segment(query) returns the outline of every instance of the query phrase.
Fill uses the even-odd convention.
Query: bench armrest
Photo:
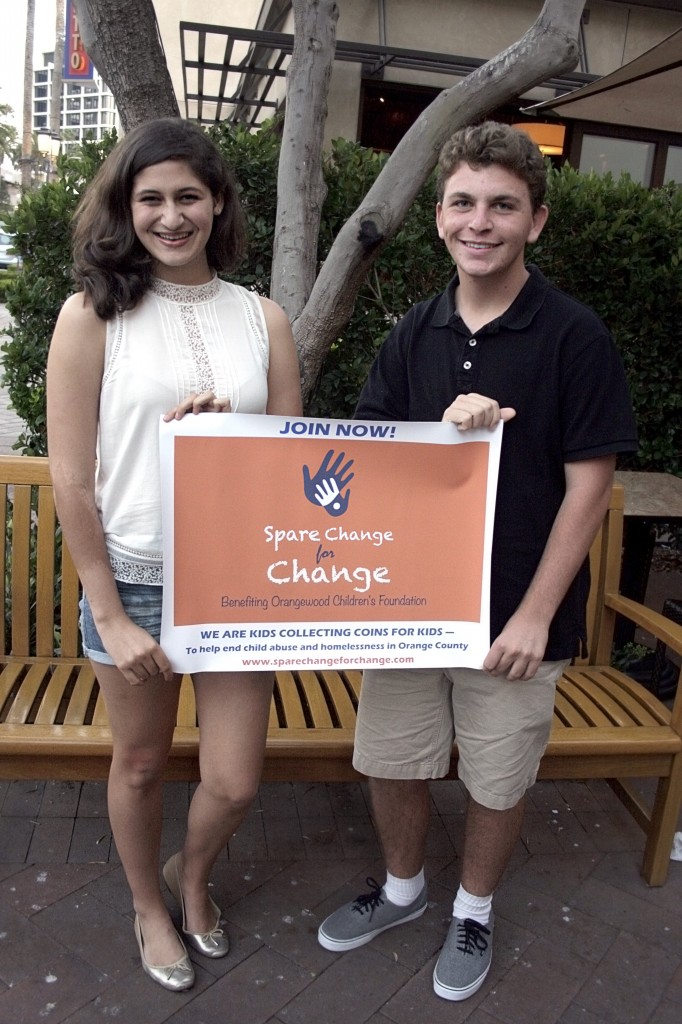
[[[648,632],[678,653],[682,655],[682,626],[637,602],[616,593],[604,593],[604,605],[625,617]]]

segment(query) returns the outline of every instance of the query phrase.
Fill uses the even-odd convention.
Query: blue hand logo
[[[354,473],[350,472],[354,460],[349,460],[342,465],[346,453],[342,451],[332,463],[335,454],[334,450],[328,450],[317,472],[312,477],[308,465],[303,465],[304,492],[307,499],[313,504],[322,506],[332,516],[339,517],[347,511],[350,495],[350,489],[343,491],[354,477]]]

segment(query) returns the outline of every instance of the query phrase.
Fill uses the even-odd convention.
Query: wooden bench
[[[0,499],[4,512],[4,530],[0,530],[1,556],[5,568],[0,653],[0,779],[81,779],[106,778],[111,752],[111,739],[104,707],[90,664],[79,655],[78,618],[79,583],[71,559],[59,540],[47,459],[4,456],[0,457]],[[647,836],[642,873],[651,886],[664,883],[682,799],[682,689],[680,685],[672,712],[645,688],[609,665],[616,612],[623,614],[682,655],[682,627],[617,594],[621,555],[623,515],[623,491],[618,485],[591,555],[593,579],[588,609],[591,640],[590,659],[567,669],[559,684],[551,739],[540,768],[540,779],[608,779]],[[271,708],[264,777],[268,781],[346,781],[360,778],[350,764],[361,675],[358,671],[279,671]],[[198,776],[198,734],[191,680],[184,678],[167,778],[195,780]],[[658,779],[651,809],[631,780],[645,778]],[[453,750],[451,777],[456,778],[457,749]]]

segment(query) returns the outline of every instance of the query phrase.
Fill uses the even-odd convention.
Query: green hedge
[[[682,437],[679,384],[682,359],[678,336],[682,289],[682,191],[672,186],[650,191],[624,178],[579,175],[569,167],[550,172],[548,225],[528,256],[557,284],[594,308],[608,324],[624,357],[642,440],[640,452],[628,462],[631,467],[678,472]],[[6,300],[15,322],[4,350],[5,381],[15,408],[28,425],[20,444],[25,452],[45,453],[44,374],[47,347],[57,313],[70,288],[68,222],[81,190],[113,142],[85,147],[83,160],[62,160],[58,180],[24,198],[9,225],[25,264]],[[375,352],[391,325],[416,301],[441,289],[452,274],[451,262],[435,231],[433,186],[430,182],[418,197],[398,235],[385,247],[362,288],[351,320],[329,354],[315,394],[306,411],[312,415],[349,416]],[[279,147],[278,125],[272,122],[256,133],[223,125],[210,130],[236,171],[249,224],[250,244],[246,259],[233,279],[266,295],[269,290],[276,205],[276,178]],[[323,213],[318,257],[323,261],[339,229],[364,196],[386,158],[347,141],[337,139],[324,164],[328,194]]]
[[[614,181],[611,176],[581,175],[567,166],[551,175],[549,195],[550,215],[547,226],[533,249],[532,258],[555,283],[596,310],[610,328],[624,360],[640,432],[640,453],[631,463],[639,468],[679,473],[682,444],[682,417],[680,324],[682,319],[682,188],[672,185],[650,191],[624,176]]]

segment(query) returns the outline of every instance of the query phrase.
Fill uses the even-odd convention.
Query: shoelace
[[[458,950],[466,955],[474,955],[477,951],[481,956],[487,950],[488,944],[487,939],[483,936],[488,936],[491,934],[488,928],[473,919],[467,918],[462,922],[457,924],[459,941],[457,947]]]
[[[367,912],[372,913],[379,905],[383,905],[382,889],[373,877],[367,877],[366,882],[371,888],[371,892],[362,894],[354,900],[352,909],[361,914]]]

